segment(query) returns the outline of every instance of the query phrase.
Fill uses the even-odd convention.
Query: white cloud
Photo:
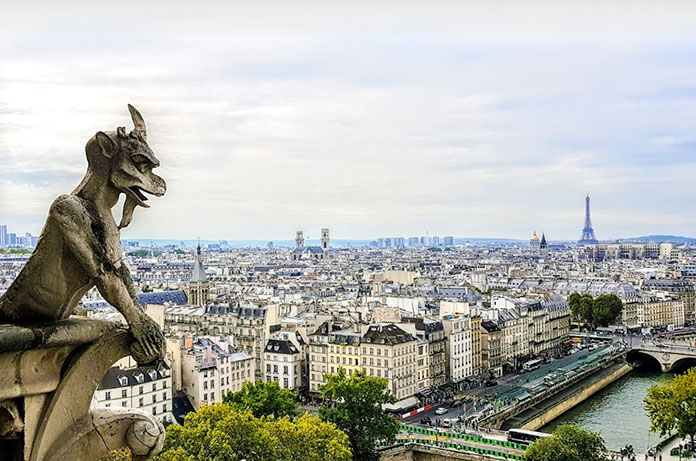
[[[147,118],[150,144],[162,161],[161,173],[170,186],[166,196],[152,201],[152,209],[138,211],[132,225],[124,233],[127,237],[291,238],[296,230],[331,226],[333,235],[353,238],[422,233],[526,238],[532,228],[543,229],[554,239],[576,238],[581,226],[585,191],[592,193],[597,234],[606,238],[657,232],[692,234],[694,191],[688,179],[696,173],[693,157],[696,84],[693,31],[687,28],[680,2],[671,11],[643,4],[610,28],[601,14],[591,27],[581,19],[612,11],[614,4],[589,9],[521,8],[508,5],[508,15],[467,3],[467,14],[444,20],[437,34],[432,31],[434,7],[418,15],[405,6],[403,23],[378,33],[375,27],[386,12],[378,8],[369,19],[360,16],[361,5],[346,13],[341,27],[329,27],[338,17],[327,13],[324,25],[313,22],[315,10],[287,15],[283,26],[254,8],[240,16],[235,5],[211,15],[204,1],[182,28],[177,5],[152,11],[145,5],[134,16],[127,5],[104,24],[67,17],[44,26],[40,22],[16,21],[3,29],[0,46],[0,146],[3,168],[0,172],[0,222],[38,233],[51,197],[71,191],[85,171],[84,144],[94,132],[130,124],[124,104],[133,102]],[[531,10],[548,29],[530,27]],[[90,35],[95,24],[103,27],[100,35]]]

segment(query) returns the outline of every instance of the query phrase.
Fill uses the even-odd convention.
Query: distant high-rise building
[[[0,247],[6,246],[7,244],[7,226],[5,225],[0,225]]]
[[[7,236],[7,245],[16,245],[17,243],[17,237],[15,233],[8,233]]]
[[[444,245],[447,246],[453,246],[454,244],[454,240],[452,236],[448,236],[444,237]]]
[[[268,249],[272,249],[273,247],[273,243],[274,242],[271,241],[267,242],[267,247]]]
[[[405,246],[405,239],[402,237],[397,237],[393,239],[395,249],[396,248],[404,248]]]
[[[438,236],[433,236],[431,239],[431,245],[434,246],[439,246],[440,244],[440,240]]]
[[[413,247],[418,246],[419,242],[419,238],[417,237],[409,237],[408,242],[409,247]]]
[[[425,236],[421,236],[420,239],[420,244],[424,246],[428,245],[428,238]]]
[[[585,218],[585,222],[581,237],[578,243],[580,245],[595,244],[599,243],[596,237],[592,226],[590,214],[590,198],[588,194],[586,197]]]

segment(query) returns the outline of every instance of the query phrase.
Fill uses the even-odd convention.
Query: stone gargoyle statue
[[[86,144],[88,167],[83,180],[71,194],[59,196],[53,203],[35,250],[14,282],[0,298],[0,323],[31,324],[56,321],[68,318],[84,294],[95,285],[105,300],[121,312],[128,324],[134,340],[129,348],[132,356],[141,366],[164,359],[165,341],[158,325],[146,315],[138,300],[135,287],[123,258],[119,231],[130,223],[136,206],[147,207],[145,193],[161,197],[166,191],[165,181],[151,171],[161,164],[147,143],[147,134],[144,119],[134,106],[127,105],[135,128],[129,134],[122,126],[111,132],[97,132]],[[126,196],[121,222],[117,226],[112,211],[122,193]]]

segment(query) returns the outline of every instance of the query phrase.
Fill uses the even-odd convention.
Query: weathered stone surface
[[[83,180],[71,194],[58,197],[51,206],[48,217],[34,252],[14,282],[0,298],[0,323],[18,324],[55,321],[68,318],[83,295],[95,285],[106,301],[118,309],[128,322],[135,340],[132,346],[132,355],[139,364],[148,364],[164,358],[164,339],[158,327],[144,312],[137,298],[135,287],[123,259],[120,238],[120,229],[130,224],[135,206],[147,207],[145,193],[161,196],[167,191],[164,180],[151,171],[161,164],[147,143],[147,135],[144,121],[137,109],[128,105],[135,128],[128,135],[122,126],[111,132],[99,132],[88,141],[86,148],[88,168]],[[5,347],[13,347],[14,342],[29,344],[38,340],[34,332],[23,328],[12,335]],[[111,210],[117,203],[121,194],[125,194],[126,200],[120,226],[115,223]]]
[[[147,144],[145,123],[139,111],[128,105],[135,129],[127,135],[123,127],[107,133],[99,132],[86,143],[88,169],[83,180],[71,194],[58,197],[52,205],[36,249],[14,282],[0,298],[0,459],[5,460],[43,461],[96,460],[114,448],[129,447],[138,460],[159,453],[164,443],[164,428],[152,415],[133,409],[115,409],[89,410],[92,397],[106,371],[119,359],[130,354],[141,365],[164,360],[165,343],[159,326],[144,313],[121,251],[120,229],[130,224],[136,205],[147,207],[144,192],[160,196],[166,191],[164,180],[151,172],[160,162]],[[108,302],[122,313],[129,325],[128,330],[116,323],[69,317],[82,296],[94,285]],[[121,222],[118,226],[111,213],[121,194],[127,195]]]

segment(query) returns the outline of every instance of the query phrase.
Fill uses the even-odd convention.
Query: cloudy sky
[[[126,103],[135,104],[147,119],[149,144],[163,163],[157,172],[168,182],[167,196],[149,201],[153,208],[137,210],[133,224],[122,233],[129,238],[285,239],[301,228],[313,238],[325,226],[338,238],[424,235],[527,238],[535,228],[555,240],[580,238],[585,193],[592,197],[594,227],[600,240],[659,233],[696,236],[696,9],[687,2],[574,2],[559,2],[551,9],[538,2],[437,2],[407,3],[343,2],[346,7],[328,7],[325,2],[194,2],[185,7],[175,2],[110,2],[109,10],[98,9],[93,2],[67,2],[57,7],[29,1],[0,17],[0,221],[18,233],[39,233],[51,200],[77,186],[86,168],[83,145],[96,132],[130,124]]]

